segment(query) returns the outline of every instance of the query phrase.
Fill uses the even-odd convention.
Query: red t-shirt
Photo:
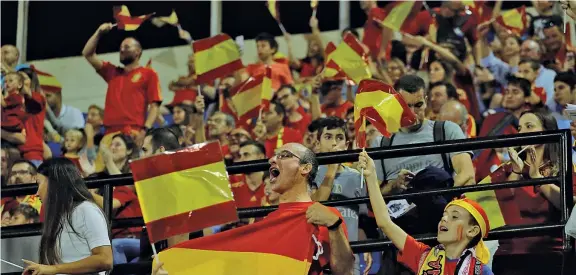
[[[73,162],[76,167],[77,167],[81,174],[83,173],[83,170],[79,161],[79,157],[73,157],[65,156],[65,158],[66,158]]]
[[[265,195],[264,188],[265,190],[265,185],[263,182],[255,189],[257,190],[252,190],[246,182],[246,176],[243,174],[240,181],[231,182],[231,189],[233,193],[237,208],[257,207],[261,206],[261,202]]]
[[[113,198],[119,200],[121,204],[120,208],[116,210],[115,218],[129,218],[142,217],[141,209],[136,193],[131,189],[127,186],[119,186],[114,188],[113,194]],[[112,230],[113,236],[115,238],[124,237],[130,235],[134,235],[139,238],[142,228],[140,227],[133,227],[129,228],[118,229]]]
[[[274,62],[270,66],[271,70],[271,74],[272,88],[275,91],[279,89],[282,85],[293,84],[293,80],[289,66],[287,64]],[[266,72],[266,65],[262,63],[254,63],[256,64],[251,64],[246,67],[246,72],[251,76],[255,76],[263,74]]]
[[[288,127],[283,127],[283,134],[281,130],[275,137],[267,139],[265,142],[266,155],[269,159],[274,156],[274,150],[280,147],[285,144],[290,143],[302,143],[303,136],[299,131]],[[278,140],[281,135],[281,141]]]
[[[404,250],[402,252],[398,251],[398,261],[403,264],[415,273],[419,271],[419,265],[422,258],[424,254],[428,252],[431,248],[429,246],[417,241],[411,236],[407,236],[404,246]],[[444,270],[444,274],[455,274],[458,259],[454,260],[446,259],[445,264]]]
[[[7,131],[12,132],[21,132],[24,126],[23,122],[26,114],[24,106],[24,97],[17,93],[9,93],[4,99],[6,106],[2,108],[1,117],[1,128]]]
[[[328,268],[330,264],[330,243],[329,232],[327,228],[320,226],[319,229],[319,235],[317,238],[321,244],[323,252],[319,257],[318,260],[308,259],[311,260],[311,266],[309,270],[309,275],[318,275],[323,274],[324,268]],[[290,212],[299,211],[297,212],[304,211],[315,202],[298,202],[294,203],[281,203],[278,208],[279,209],[269,214],[268,217],[276,217],[274,216],[289,214]],[[329,207],[330,210],[341,218],[343,218],[339,211],[335,208]],[[347,238],[347,230],[345,222],[342,222],[341,227]],[[316,255],[318,247],[316,249],[312,255]]]
[[[312,118],[310,114],[306,112],[302,106],[298,106],[297,112],[301,114],[303,116],[300,120],[293,122],[288,119],[287,120],[286,126],[297,130],[302,134],[307,132],[307,129],[312,120],[311,118]]]
[[[426,10],[422,10],[417,14],[415,18],[409,18],[410,23],[407,27],[406,32],[413,35],[420,35],[424,36],[428,34],[429,28],[434,22],[433,18],[430,12]],[[476,28],[478,24],[478,15],[473,13],[464,24],[461,28],[461,30],[470,41],[468,41],[472,44],[476,43]],[[438,14],[440,13],[440,8],[433,8],[433,11]]]
[[[344,119],[348,110],[352,107],[355,107],[353,103],[349,101],[345,101],[345,102],[335,107],[330,106],[330,107],[324,104],[321,107],[321,111],[327,116],[335,116]]]
[[[108,128],[112,127],[116,129],[131,126],[143,129],[149,104],[162,101],[160,85],[157,73],[153,69],[145,67],[140,67],[126,73],[123,68],[115,66],[108,62],[104,62],[103,67],[96,72],[108,83],[105,106],[104,125]]]
[[[369,49],[371,56],[376,59],[380,51],[382,40],[382,28],[379,23],[374,20],[383,21],[386,16],[386,10],[376,7],[374,7],[368,12],[367,19],[364,25],[364,35],[362,41]]]
[[[31,98],[25,101],[33,101],[40,106],[40,111],[35,114],[29,114],[24,124],[24,128],[26,132],[26,140],[24,144],[19,146],[19,149],[22,154],[23,158],[29,160],[36,160],[43,161],[43,139],[44,127],[45,111],[46,101],[45,97],[41,94],[37,92],[33,92]]]

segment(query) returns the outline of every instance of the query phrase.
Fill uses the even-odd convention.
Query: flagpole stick
[[[565,10],[563,16],[563,32],[565,35],[566,31],[566,27],[567,23],[566,25],[567,19],[567,10]],[[567,41],[566,43],[568,43]]]
[[[317,10],[315,7],[313,10],[312,17],[316,18],[314,17],[316,17]]]
[[[0,260],[0,261],[7,264],[23,270],[24,270],[24,267],[18,265],[8,261],[1,259]]]
[[[285,34],[287,33],[287,32],[282,23],[280,22],[278,22],[279,27],[284,35]]]
[[[118,24],[116,23],[114,24],[112,24],[112,28],[117,27]]]
[[[153,252],[154,258],[155,259],[158,261],[160,261],[158,254],[156,250],[155,245],[154,243],[151,243],[151,247]]]

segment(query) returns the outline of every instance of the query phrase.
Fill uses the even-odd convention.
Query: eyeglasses
[[[294,157],[300,160],[302,159],[293,153],[285,150],[275,154],[275,157],[279,160],[288,159]]]

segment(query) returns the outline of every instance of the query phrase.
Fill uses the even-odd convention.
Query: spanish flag
[[[145,15],[137,16],[131,16],[128,8],[124,5],[119,7],[117,6],[113,8],[114,17],[116,20],[118,29],[129,31],[133,31],[139,28],[142,23],[154,15],[154,13]]]
[[[273,96],[273,93],[271,81],[271,67],[266,67],[266,73],[252,77],[251,77],[239,85],[234,87],[230,92],[231,99],[235,109],[237,117],[242,121],[257,117],[259,116],[260,109],[267,109],[269,106]]]
[[[242,68],[243,68],[240,51],[234,41],[226,34],[218,34],[218,35],[208,38],[195,41],[192,46],[193,48],[195,60],[195,66],[198,77],[197,78],[197,83],[208,83],[218,78],[227,76]]]
[[[487,215],[492,229],[500,227],[506,225],[504,217],[494,190],[485,190],[483,191],[473,192],[464,194],[466,198],[473,200],[480,204],[485,211]],[[506,181],[506,170],[505,168],[506,164],[500,164],[498,168],[489,175],[477,184],[486,184],[502,182]]]
[[[416,115],[408,106],[401,95],[396,92],[392,87],[378,80],[367,79],[360,82],[354,104],[354,110],[355,132],[357,144],[359,148],[366,148],[366,129],[365,120],[368,119],[384,136],[389,136],[393,133],[398,132],[401,127],[407,127],[415,124],[417,121]]]
[[[523,34],[526,29],[528,25],[528,21],[525,9],[525,6],[513,9],[501,13],[501,15],[496,18],[496,21],[505,28],[517,35]]]
[[[342,80],[347,79],[347,77],[338,64],[335,63],[335,61],[331,60],[331,54],[335,51],[337,47],[336,46],[333,42],[329,42],[326,46],[325,50],[325,54],[327,61],[322,72],[323,79],[328,80]]]
[[[383,21],[379,22],[381,25],[389,28],[396,31],[404,30],[410,22],[407,22],[406,18],[413,16],[421,10],[422,6],[422,1],[412,1],[400,1],[392,3],[386,6],[385,10],[387,14]]]
[[[334,50],[330,44],[327,45],[327,60],[326,64],[329,64],[331,60],[336,64],[347,77],[355,83],[358,83],[362,80],[371,78],[372,76],[368,63],[368,56],[355,36],[348,32],[344,37],[343,42],[338,45]]]
[[[273,18],[278,22],[280,22],[280,16],[278,4],[275,0],[268,0],[266,4],[269,11]]]
[[[37,74],[39,83],[42,90],[47,93],[61,93],[62,88],[62,84],[52,75],[48,73],[37,70],[36,68],[32,66],[32,68],[36,73]]]
[[[171,25],[176,26],[179,24],[179,20],[175,11],[174,9],[170,15],[171,16],[163,17],[158,17],[159,20],[163,22]]]
[[[256,274],[279,275],[303,275],[308,274],[316,245],[312,236],[318,236],[318,228],[306,222],[305,209],[299,211],[289,212],[282,215],[271,215],[259,222],[213,235],[184,242],[176,245],[160,253],[158,257],[164,264],[165,270],[172,275],[204,274],[219,275],[251,275]]]
[[[130,163],[138,197],[151,242],[156,242],[177,235],[195,231],[208,227],[238,220],[236,208],[219,143],[213,142],[194,145],[175,152],[171,152],[147,158],[135,160]]]

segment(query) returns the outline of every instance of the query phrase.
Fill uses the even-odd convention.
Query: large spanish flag
[[[242,121],[245,121],[252,118],[258,117],[261,109],[267,109],[269,106],[273,96],[273,93],[271,79],[271,67],[266,67],[266,73],[252,77],[251,77],[239,85],[234,87],[230,92],[231,99],[235,109],[237,117]]]
[[[244,67],[243,66],[239,49],[235,42],[226,34],[219,34],[209,38],[194,41],[192,46],[194,52],[196,73],[198,74],[197,81],[199,83],[208,83],[218,78],[225,77]]]
[[[501,15],[496,18],[496,21],[505,28],[509,30],[513,33],[517,35],[522,35],[528,26],[528,21],[525,9],[525,6],[513,9],[501,13]]]
[[[57,78],[50,74],[46,72],[43,72],[38,70],[34,67],[31,68],[36,72],[41,89],[45,92],[50,93],[61,93],[62,88],[62,84],[59,82]]]
[[[488,217],[491,229],[497,228],[506,225],[504,217],[495,192],[494,190],[487,190],[475,192],[467,193],[463,194],[468,198],[473,200],[480,204],[485,211]],[[501,164],[489,175],[477,184],[486,184],[502,182],[507,181],[506,174],[505,164]]]
[[[318,236],[316,227],[306,222],[305,209],[281,215],[270,216],[259,222],[213,235],[181,243],[161,252],[158,257],[162,261],[167,272],[172,275],[204,274],[217,275],[252,275],[256,274],[277,275],[303,275],[308,274],[314,251],[316,246],[312,237],[314,235]]]
[[[410,23],[412,23],[405,20],[409,17],[413,16],[421,10],[422,6],[422,1],[406,0],[408,1],[399,1],[389,4],[385,7],[386,15],[383,21],[379,22],[381,25],[389,28],[396,31],[405,30]]]
[[[238,220],[236,209],[219,142],[197,144],[175,152],[170,152],[147,158],[135,160],[130,163],[138,197],[141,207],[144,220],[146,224],[150,241],[155,242],[177,235],[199,230],[212,226]]]
[[[122,30],[129,31],[133,31],[139,28],[142,23],[154,15],[154,13],[145,15],[137,16],[131,16],[127,6],[123,5],[119,7],[117,6],[113,8],[114,17],[117,23],[117,27]]]
[[[338,45],[334,50],[330,52],[332,46],[327,45],[327,59],[326,64],[329,64],[331,60],[335,63],[348,78],[358,84],[362,80],[371,78],[372,76],[368,63],[368,56],[359,42],[353,34],[347,33],[344,37],[343,42]]]
[[[366,148],[366,129],[365,120],[367,119],[384,135],[389,137],[393,133],[398,132],[401,127],[407,127],[413,125],[417,122],[416,116],[412,110],[407,105],[401,95],[396,92],[392,87],[378,80],[367,79],[360,82],[355,100],[354,113],[356,142],[359,148]]]

